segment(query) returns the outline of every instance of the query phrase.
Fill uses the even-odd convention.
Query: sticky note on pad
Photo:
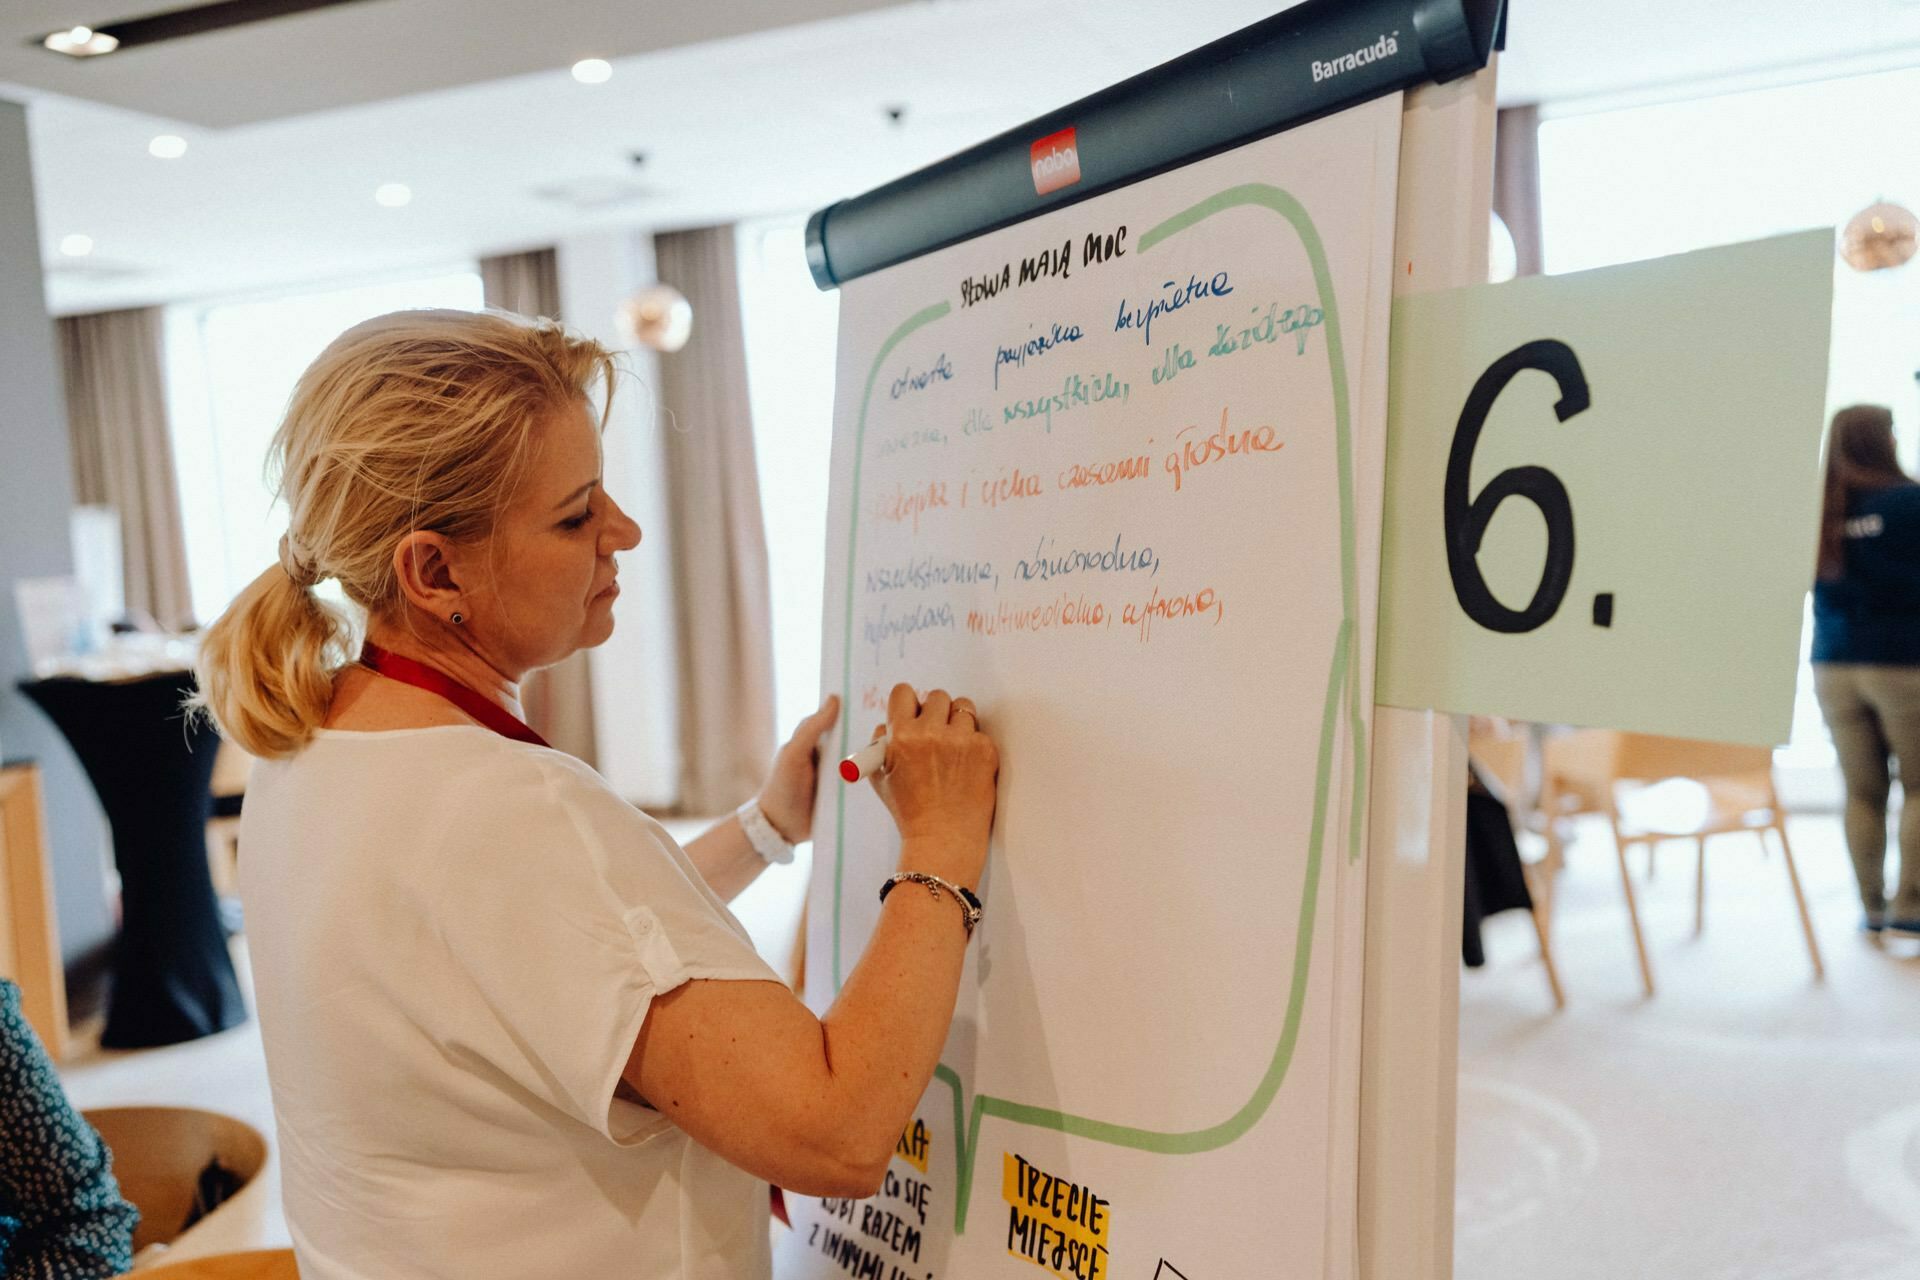
[[[1832,292],[1833,234],[1824,230],[1609,269],[1401,299],[1394,308],[1376,700],[1392,705],[1760,744],[1783,743],[1789,734],[1805,594],[1814,575]]]

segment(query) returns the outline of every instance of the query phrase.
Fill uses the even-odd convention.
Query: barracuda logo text
[[[1375,43],[1326,62],[1315,60],[1312,64],[1312,75],[1316,84],[1398,54],[1398,31],[1380,37]]]

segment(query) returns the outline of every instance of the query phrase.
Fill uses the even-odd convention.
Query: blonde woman
[[[830,1012],[817,1020],[757,957],[724,903],[810,833],[818,744],[839,713],[832,698],[780,750],[763,794],[685,849],[578,761],[544,746],[519,719],[519,680],[611,634],[618,556],[642,534],[603,486],[600,433],[616,370],[607,351],[552,324],[490,313],[415,311],[379,317],[343,333],[302,376],[271,449],[291,521],[281,554],[207,633],[200,666],[201,699],[225,733],[258,757],[242,821],[242,891],[279,1138],[287,1219],[306,1280],[567,1276],[734,1280],[770,1274],[768,1182],[812,1194],[872,1194],[947,1034],[993,813],[997,754],[967,699],[895,687],[888,706],[888,767],[875,784],[899,826],[910,891],[887,894],[877,930]],[[313,591],[331,577],[364,615],[365,641]]]

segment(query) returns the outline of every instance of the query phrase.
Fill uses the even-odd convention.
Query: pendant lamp
[[[619,315],[620,326],[633,342],[663,353],[677,352],[684,347],[689,338],[693,317],[690,302],[679,290],[667,284],[655,284],[638,291],[622,305]]]
[[[1901,266],[1914,257],[1920,241],[1920,222],[1913,212],[1897,204],[1882,202],[1868,207],[1853,218],[1843,232],[1840,252],[1845,261],[1855,269],[1864,272],[1889,269]]]

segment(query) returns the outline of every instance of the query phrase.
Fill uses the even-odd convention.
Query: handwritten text
[[[1114,328],[1115,333],[1138,328],[1146,345],[1151,345],[1151,328],[1155,319],[1207,298],[1230,295],[1233,291],[1228,272],[1220,271],[1204,282],[1193,275],[1183,287],[1173,280],[1165,281],[1161,287],[1164,292],[1138,306],[1131,306],[1124,296],[1120,302]]]

